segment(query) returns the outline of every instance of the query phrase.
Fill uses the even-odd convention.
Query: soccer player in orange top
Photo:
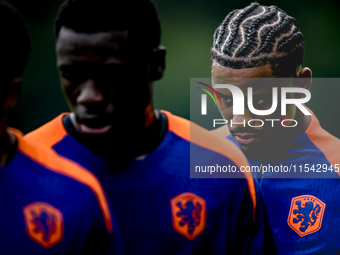
[[[102,183],[119,226],[127,254],[275,254],[275,243],[265,222],[265,214],[260,194],[251,176],[239,172],[235,174],[236,179],[213,179],[206,172],[196,173],[196,178],[190,178],[190,174],[195,175],[195,166],[229,165],[238,169],[243,165],[247,165],[245,157],[233,143],[218,137],[190,122],[165,111],[156,110],[153,106],[152,91],[155,82],[163,76],[165,63],[165,48],[160,45],[160,24],[153,4],[146,0],[118,1],[92,0],[69,0],[62,6],[56,20],[56,43],[57,65],[60,76],[61,85],[72,112],[63,114],[26,136],[26,141],[34,141],[53,149],[59,154],[74,161],[93,172]],[[190,166],[190,155],[193,159]]]
[[[0,214],[0,254],[103,254],[107,251],[113,254],[122,254],[123,250],[121,239],[104,192],[98,179],[90,172],[61,157],[51,150],[45,148],[41,148],[34,143],[23,141],[20,131],[6,128],[5,114],[15,103],[19,94],[21,77],[30,51],[30,41],[25,25],[16,12],[6,3],[0,1],[0,31],[1,35],[0,46],[0,70],[2,71],[0,81]]]
[[[249,108],[245,107],[244,115],[233,113],[234,107],[232,94],[229,89],[219,88],[217,90],[223,102],[219,109],[224,118],[229,121],[230,134],[227,126],[217,129],[215,133],[228,138],[238,144],[247,156],[251,165],[263,168],[255,174],[262,190],[278,245],[280,254],[336,254],[340,248],[337,237],[340,233],[340,224],[336,219],[340,211],[337,195],[340,191],[339,167],[340,159],[340,141],[322,129],[315,115],[309,110],[310,115],[306,115],[294,105],[288,105],[286,115],[282,116],[280,110],[276,110],[270,115],[259,116],[251,112]],[[211,62],[212,76],[216,82],[235,85],[248,97],[248,87],[252,87],[253,108],[266,111],[272,107],[272,95],[274,88],[289,87],[309,89],[311,78],[311,70],[303,65],[304,40],[297,21],[276,6],[263,6],[257,3],[253,3],[245,8],[231,12],[216,30],[211,53]],[[289,128],[277,124],[272,128],[272,122],[260,123],[266,119],[275,119],[280,122],[290,118],[292,123]],[[292,93],[292,98],[299,98],[300,94]],[[299,124],[294,128],[292,119]],[[254,120],[249,126],[249,120]],[[282,172],[282,166],[287,170]],[[291,174],[287,171],[291,167]],[[267,78],[259,80],[255,78]]]

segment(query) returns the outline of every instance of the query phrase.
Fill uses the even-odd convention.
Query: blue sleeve
[[[242,192],[242,194],[239,193],[237,197],[240,199],[239,203],[234,200],[233,211],[230,216],[229,214],[231,228],[229,228],[229,232],[227,238],[227,246],[231,249],[226,251],[227,254],[262,255],[262,254],[269,255],[274,255],[278,254],[276,244],[269,221],[265,207],[263,202],[262,195],[258,187],[255,182],[256,192],[256,203],[255,216],[254,213],[253,204],[248,187],[242,190],[239,184],[238,192]]]
[[[109,233],[106,226],[104,217],[96,198],[93,202],[93,214],[94,215],[90,216],[92,221],[91,226],[88,232],[82,248],[81,255],[86,254],[90,255],[95,254],[100,254],[121,255],[125,254],[123,241],[120,233],[119,228],[111,209],[112,232]]]
[[[257,204],[255,213],[255,217],[253,223],[253,235],[250,254],[264,254],[273,255],[278,254],[277,246],[272,229],[265,204],[263,198],[262,192],[259,186],[256,184],[256,192]],[[254,183],[257,184],[257,182]]]

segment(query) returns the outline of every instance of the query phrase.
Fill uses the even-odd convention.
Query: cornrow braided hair
[[[294,74],[297,66],[302,64],[304,42],[302,33],[299,30],[299,25],[295,19],[287,14],[276,6],[263,6],[257,3],[252,3],[243,9],[238,9],[233,11],[228,14],[222,23],[215,31],[211,53],[211,64],[214,60],[221,65],[234,69],[239,69],[256,67],[271,63],[273,74],[281,76],[285,76]]]

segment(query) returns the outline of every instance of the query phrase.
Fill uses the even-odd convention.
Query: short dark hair
[[[287,14],[276,6],[263,6],[257,3],[252,3],[243,9],[235,10],[228,14],[222,23],[215,31],[211,55],[211,64],[214,60],[223,66],[235,69],[239,69],[256,67],[270,63],[272,66],[273,75],[284,76],[294,75],[297,66],[303,63],[303,47],[304,43],[302,34],[299,30],[299,25],[295,19]]]
[[[2,78],[11,79],[22,76],[28,57],[31,47],[30,41],[27,29],[22,19],[13,7],[4,1],[0,1],[0,33],[1,37],[0,44],[0,70],[2,70]]]
[[[159,47],[161,32],[160,23],[154,5],[148,0],[123,0],[119,1],[115,0],[68,0],[61,6],[55,22],[55,35],[58,37],[60,29],[64,26],[78,32],[88,33],[105,32],[115,30],[129,30],[129,38],[136,42],[139,46],[153,49]]]

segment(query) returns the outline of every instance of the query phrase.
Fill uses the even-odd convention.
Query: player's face
[[[150,65],[145,57],[140,57],[137,51],[134,52],[128,39],[128,31],[116,31],[92,33],[79,33],[62,26],[56,43],[57,65],[59,71],[61,84],[64,93],[68,101],[70,108],[74,113],[76,117],[77,127],[82,134],[105,134],[112,130],[120,131],[125,130],[127,126],[133,125],[137,128],[139,127],[144,128],[146,110],[150,108],[151,96]]]
[[[224,119],[228,120],[228,125],[232,136],[238,143],[247,156],[254,157],[259,153],[273,149],[273,146],[277,146],[278,140],[284,135],[283,128],[279,123],[284,119],[294,119],[295,115],[295,108],[288,104],[286,116],[282,116],[279,105],[276,111],[269,115],[264,116],[254,115],[248,108],[248,93],[247,88],[252,86],[253,94],[253,105],[256,110],[266,110],[271,108],[272,104],[272,95],[273,87],[277,87],[280,96],[281,87],[293,86],[290,84],[284,84],[283,79],[275,79],[275,82],[268,82],[274,79],[252,79],[255,78],[274,78],[270,64],[254,68],[240,69],[231,69],[220,65],[214,61],[212,68],[213,83],[229,84],[234,85],[241,89],[243,93],[245,102],[244,111],[244,115],[233,115],[233,100],[232,95],[229,89],[216,89],[222,100],[222,105],[218,104],[221,113]],[[275,122],[272,128],[272,122],[264,121],[267,119],[272,119],[281,120]],[[249,126],[247,122],[251,120],[255,120],[250,122],[253,127]],[[258,120],[262,120],[265,124],[261,127],[262,123]]]

